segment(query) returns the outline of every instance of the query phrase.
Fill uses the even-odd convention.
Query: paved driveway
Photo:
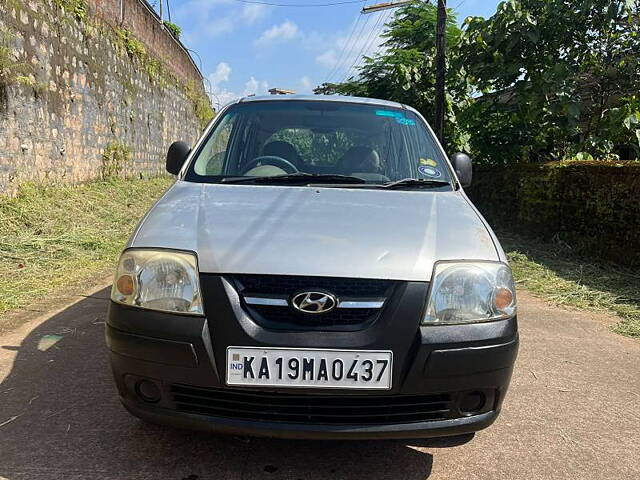
[[[103,289],[58,312],[36,318],[14,332],[0,337],[0,478],[15,479],[246,479],[511,479],[640,479],[640,342],[615,335],[606,330],[609,318],[553,308],[525,294],[520,294],[521,348],[513,382],[501,416],[495,425],[475,436],[444,441],[326,442],[294,441],[221,437],[147,425],[129,416],[119,405],[109,373],[102,332],[109,290]]]

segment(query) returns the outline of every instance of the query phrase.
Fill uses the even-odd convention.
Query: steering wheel
[[[281,157],[269,155],[264,155],[256,158],[247,164],[244,168],[242,175],[244,175],[255,167],[260,166],[269,165],[277,167],[282,169],[288,174],[298,173],[300,171],[292,163],[285,159]]]

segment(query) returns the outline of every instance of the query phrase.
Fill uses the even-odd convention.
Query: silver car
[[[518,347],[515,287],[505,255],[493,232],[462,190],[471,180],[471,160],[461,153],[449,160],[423,117],[410,106],[380,100],[331,96],[248,97],[223,108],[193,148],[179,141],[170,146],[166,169],[178,179],[141,221],[120,258],[112,292],[106,334],[114,376],[123,405],[134,415],[154,422],[226,433],[296,438],[416,438],[470,433],[489,426],[498,416],[509,384]]]

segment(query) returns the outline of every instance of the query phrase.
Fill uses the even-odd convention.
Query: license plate
[[[390,389],[392,384],[392,351],[303,349],[240,347],[227,347],[227,385],[320,388],[372,389]]]

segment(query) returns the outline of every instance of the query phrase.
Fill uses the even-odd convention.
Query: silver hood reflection
[[[430,280],[434,262],[438,260],[463,259],[499,260],[502,256],[485,224],[462,193],[421,190],[387,191],[368,189],[202,184],[179,181],[160,200],[142,221],[128,245],[134,247],[160,247],[197,252],[200,271],[210,273],[240,273],[350,277],[424,281]]]

